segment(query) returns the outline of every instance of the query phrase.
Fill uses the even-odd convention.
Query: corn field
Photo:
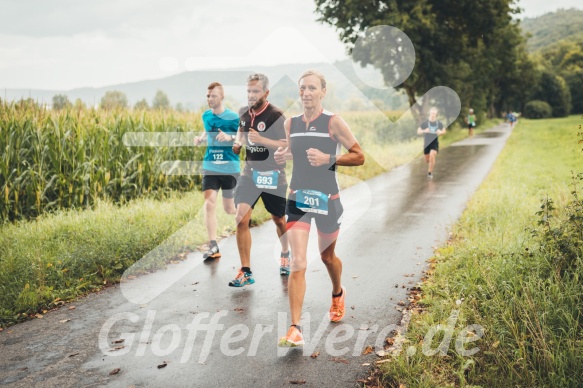
[[[181,113],[170,111],[136,111],[122,110],[108,111],[89,109],[71,109],[60,111],[51,111],[32,103],[24,101],[16,103],[0,102],[0,215],[0,222],[34,218],[46,212],[59,209],[91,207],[98,198],[120,203],[143,196],[162,198],[171,190],[193,190],[200,182],[199,175],[166,175],[161,168],[162,162],[170,160],[202,160],[202,149],[184,146],[174,147],[126,147],[123,142],[123,134],[130,132],[184,132],[193,134],[203,130],[199,113]]]

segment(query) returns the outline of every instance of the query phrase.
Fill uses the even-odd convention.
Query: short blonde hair
[[[300,77],[298,81],[298,84],[304,78],[308,76],[315,76],[320,79],[322,89],[326,89],[326,81],[324,75],[320,72],[316,70],[306,70]]]

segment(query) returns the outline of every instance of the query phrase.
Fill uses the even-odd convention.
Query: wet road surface
[[[294,381],[313,387],[355,387],[357,379],[367,376],[370,367],[362,365],[374,362],[376,354],[361,355],[365,347],[380,345],[401,320],[397,302],[406,300],[407,289],[418,283],[434,248],[445,241],[448,227],[461,215],[467,201],[490,170],[509,134],[509,126],[501,125],[473,138],[456,143],[440,152],[432,181],[426,178],[426,166],[422,158],[341,192],[345,215],[336,251],[343,262],[343,283],[347,290],[347,315],[341,324],[330,323],[327,318],[331,295],[331,285],[324,265],[319,261],[315,235],[311,235],[308,253],[307,285],[302,326],[307,343],[304,349],[277,349],[276,342],[288,329],[287,278],[279,276],[274,224],[270,222],[253,229],[252,268],[257,283],[240,289],[228,287],[239,266],[234,235],[220,242],[222,258],[210,263],[202,262],[200,253],[192,253],[188,260],[171,266],[166,270],[131,281],[131,285],[116,286],[80,299],[72,310],[65,307],[47,314],[43,318],[19,324],[0,333],[0,385],[21,386],[203,387],[215,386],[287,387]],[[148,295],[151,285],[167,282],[176,281],[159,295]],[[109,375],[116,368],[121,369],[117,374]],[[309,356],[316,352],[320,353],[316,359]]]

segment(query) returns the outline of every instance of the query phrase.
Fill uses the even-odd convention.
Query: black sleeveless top
[[[331,137],[329,131],[331,119],[335,115],[329,111],[323,110],[320,115],[310,122],[306,123],[304,116],[300,115],[292,117],[290,129],[290,147],[293,158],[293,165],[292,178],[290,184],[290,189],[295,190],[302,189],[317,190],[327,194],[333,195],[338,193],[339,189],[336,177],[336,167],[332,168],[328,165],[318,166],[311,166],[308,160],[306,151],[310,148],[315,148],[326,154],[331,154],[336,155],[340,147],[339,143]]]

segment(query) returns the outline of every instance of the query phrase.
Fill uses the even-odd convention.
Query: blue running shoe
[[[254,284],[256,282],[254,281],[252,273],[244,272],[244,271],[240,269],[235,279],[230,282],[229,281],[229,286],[234,287],[242,287],[246,285]]]

